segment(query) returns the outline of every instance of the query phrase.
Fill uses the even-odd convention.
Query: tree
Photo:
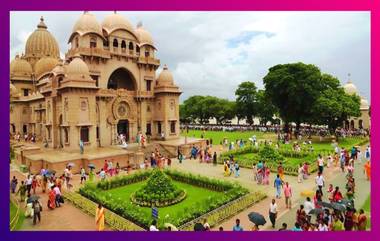
[[[312,114],[310,120],[312,123],[322,125],[328,125],[331,132],[335,131],[337,127],[341,126],[343,122],[351,117],[356,117],[360,116],[360,97],[356,95],[349,95],[345,93],[344,89],[340,87],[339,80],[332,76],[327,74],[323,74],[321,82],[324,82],[326,88],[322,92],[318,99],[316,101],[312,109]]]
[[[258,90],[257,95],[257,115],[256,115],[260,120],[261,123],[265,125],[269,120],[272,124],[274,122],[274,118],[273,120],[274,115],[278,112],[276,108],[270,101],[265,94],[265,91],[263,90]]]
[[[251,125],[253,124],[253,117],[256,115],[257,111],[256,101],[257,95],[256,87],[254,83],[252,82],[246,81],[248,82],[242,82],[238,87],[235,92],[236,100],[236,112],[238,116],[239,120],[241,118],[246,118],[247,122]]]
[[[285,123],[285,131],[288,131],[288,125],[291,121],[296,123],[296,134],[298,133],[300,124],[308,120],[311,114],[312,107],[323,89],[323,84],[321,81],[321,73],[318,67],[310,64],[298,63],[293,63],[289,64],[282,64],[271,67],[268,73],[264,78],[265,94],[269,101],[278,109],[280,117]]]

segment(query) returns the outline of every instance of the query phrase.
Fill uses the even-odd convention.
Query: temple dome
[[[52,34],[48,31],[45,23],[43,17],[40,18],[41,22],[37,25],[37,29],[31,34],[27,40],[25,48],[25,58],[35,57],[40,58],[46,56],[57,58],[59,57],[59,47],[58,43]]]
[[[10,79],[30,80],[31,80],[33,71],[32,68],[32,67],[29,62],[24,59],[20,58],[17,54],[15,58],[15,59],[11,61],[10,66]]]
[[[150,45],[154,47],[154,42],[152,36],[148,31],[143,28],[142,24],[139,24],[136,29],[136,31],[135,31],[140,43],[140,46],[146,45]]]
[[[351,82],[353,81],[348,81],[347,84],[344,85],[344,89],[347,94],[352,95],[357,94],[358,92],[357,87]]]
[[[67,78],[75,80],[84,79],[91,79],[89,69],[86,63],[82,60],[80,56],[76,55],[73,59],[67,66],[65,69],[66,69],[66,72]]]
[[[76,34],[80,34],[78,35],[82,36],[89,33],[93,33],[98,35],[103,38],[102,29],[95,16],[87,11],[85,11],[77,21],[74,26],[72,32],[71,37],[70,35],[69,41],[70,43],[74,35]]]
[[[167,66],[165,64],[163,68],[163,69],[159,75],[157,79],[157,86],[170,86],[174,85],[174,79],[172,73],[169,71]]]
[[[368,101],[364,98],[362,97],[360,101],[360,109],[369,109],[369,105]]]
[[[113,31],[121,29],[121,30],[125,30],[135,35],[135,31],[132,25],[126,18],[119,14],[115,12],[113,14],[106,16],[101,25],[102,25],[102,27],[107,33],[108,34],[112,33]]]
[[[35,75],[37,79],[38,79],[45,74],[51,72],[54,67],[59,63],[58,59],[50,57],[46,57],[42,58],[36,63],[34,68],[35,70]]]

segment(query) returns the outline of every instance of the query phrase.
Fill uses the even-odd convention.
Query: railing
[[[148,64],[158,65],[160,64],[160,60],[158,59],[157,59],[150,57],[142,57],[140,56],[138,60],[139,63],[143,63]]]
[[[14,200],[11,200],[11,201],[17,208],[16,215],[12,218],[14,219],[10,220],[10,229],[11,231],[15,230],[19,220],[20,216],[20,208],[19,203],[17,199],[17,198],[12,197],[10,198]]]
[[[266,198],[266,194],[259,192],[254,193],[250,193],[209,212],[179,227],[179,230],[186,231],[192,231],[195,223],[202,222],[206,218],[211,227],[215,226],[225,220],[232,217],[238,213],[242,211],[256,203]]]
[[[143,231],[146,230],[122,217],[107,209],[105,209],[105,221],[113,230],[122,231]],[[70,191],[64,194],[65,198],[83,211],[92,216],[95,216],[97,205],[96,203],[82,196],[78,193]]]

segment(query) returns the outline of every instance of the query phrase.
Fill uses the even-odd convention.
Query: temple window
[[[90,48],[96,48],[97,45],[96,38],[91,38],[90,41]]]
[[[115,39],[113,41],[113,46],[114,48],[118,48],[118,41],[119,40]]]
[[[85,126],[87,127],[81,127],[80,132],[80,141],[81,139],[84,143],[89,142],[89,127]]]
[[[146,80],[146,89],[147,91],[151,91],[151,82],[153,81],[149,80]]]
[[[171,121],[170,124],[170,129],[172,134],[175,134],[176,132],[176,121]]]

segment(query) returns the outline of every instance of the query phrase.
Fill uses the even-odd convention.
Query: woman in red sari
[[[55,188],[54,184],[49,192],[48,206],[50,209],[54,209],[55,208],[55,204],[56,194],[54,190],[54,186]]]

